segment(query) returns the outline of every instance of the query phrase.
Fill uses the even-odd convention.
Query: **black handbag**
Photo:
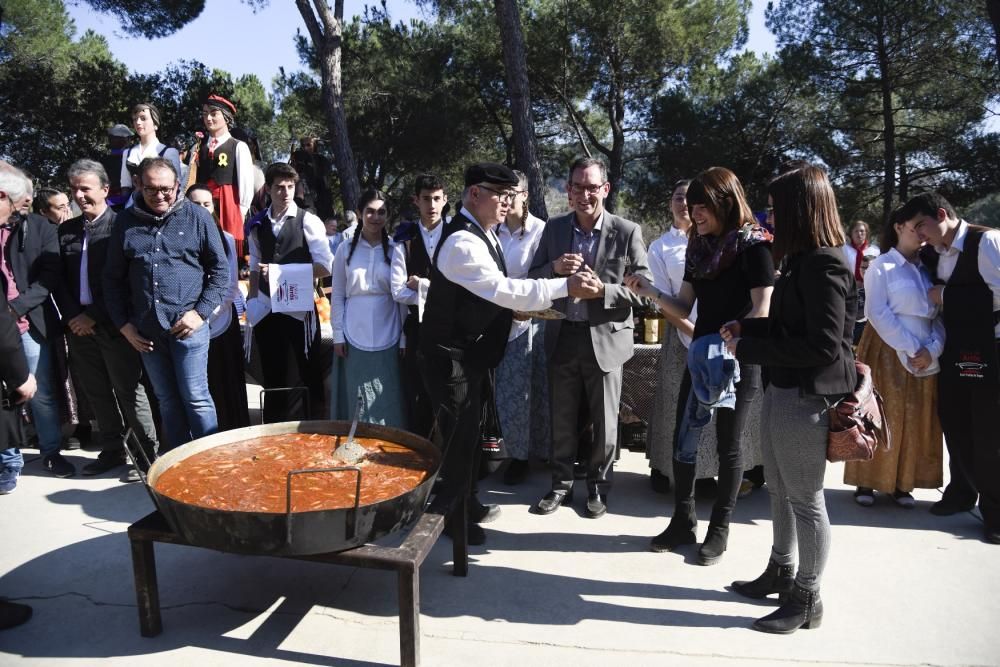
[[[481,450],[479,472],[479,479],[482,479],[496,471],[509,456],[503,437],[496,406],[495,393],[495,371],[490,369],[485,380],[482,395],[482,413],[480,427],[480,444]]]

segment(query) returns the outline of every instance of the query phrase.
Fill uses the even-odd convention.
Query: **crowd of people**
[[[781,634],[818,626],[824,614],[819,592],[832,536],[823,493],[829,409],[857,386],[855,358],[868,365],[885,400],[893,445],[869,462],[850,462],[844,473],[859,505],[872,506],[878,492],[911,509],[913,488],[937,488],[943,481],[943,443],[950,448],[950,485],[930,512],[946,516],[980,506],[986,542],[1000,544],[1000,458],[994,441],[1000,415],[1000,232],[969,224],[936,192],[918,195],[895,210],[876,251],[865,222],[842,228],[833,187],[823,169],[806,163],[789,164],[768,184],[766,216],[756,217],[734,172],[717,166],[676,184],[671,193],[672,225],[646,249],[640,226],[605,209],[610,186],[601,160],[581,157],[568,167],[568,212],[543,221],[530,214],[526,176],[494,162],[468,165],[461,194],[452,201],[442,180],[428,173],[413,177],[411,192],[418,219],[394,225],[388,196],[374,189],[363,193],[345,231],[316,215],[301,174],[289,162],[268,165],[258,186],[248,146],[230,134],[238,110],[230,101],[212,94],[201,109],[207,135],[187,158],[158,141],[159,111],[146,102],[131,109],[137,144],[117,146],[118,169],[109,172],[107,160],[77,159],[66,173],[69,193],[47,188],[33,195],[31,180],[10,164],[0,165],[0,336],[4,400],[0,433],[0,495],[16,490],[26,420],[35,428],[43,469],[60,478],[77,473],[64,455],[66,424],[96,422],[101,454],[81,469],[88,476],[123,468],[123,481],[135,481],[157,455],[213,432],[249,425],[245,375],[249,359],[259,358],[264,422],[314,418],[360,419],[432,437],[445,453],[434,501],[449,517],[445,533],[481,545],[500,509],[477,498],[485,442],[504,443],[506,485],[523,483],[534,460],[549,463],[552,487],[531,509],[547,516],[572,503],[577,480],[586,488],[585,517],[606,515],[613,486],[624,365],[633,355],[634,310],[653,303],[668,321],[660,352],[656,407],[647,445],[652,489],[675,496],[669,523],[649,544],[661,553],[699,542],[695,498],[699,480],[716,477],[714,505],[696,556],[706,567],[723,559],[738,498],[766,485],[771,501],[773,542],[766,568],[757,579],[733,582],[732,591],[754,599],[777,595],[778,609],[753,624],[757,630]],[[315,296],[329,288],[333,356],[325,354]],[[27,612],[4,602],[2,624],[11,625]],[[239,288],[246,254],[246,294]]]

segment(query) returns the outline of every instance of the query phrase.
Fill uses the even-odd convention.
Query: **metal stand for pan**
[[[431,507],[419,518],[398,547],[388,547],[368,544],[348,550],[326,554],[277,557],[363,568],[393,571],[397,573],[399,618],[400,664],[404,667],[416,667],[420,662],[420,599],[419,568],[444,530],[447,513]],[[159,511],[155,511],[129,526],[127,533],[130,541],[141,634],[145,637],[155,637],[163,631],[157,579],[154,546],[156,542],[192,546],[169,527]],[[464,530],[460,530],[453,542],[453,575],[467,576],[468,554]],[[456,515],[464,518],[466,507],[456,507]],[[457,522],[464,528],[464,521]]]

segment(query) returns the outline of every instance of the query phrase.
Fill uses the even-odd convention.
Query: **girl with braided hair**
[[[331,419],[350,419],[354,412],[355,402],[360,393],[363,403],[362,419],[368,422],[404,428],[406,423],[400,367],[400,350],[406,346],[401,327],[406,314],[405,307],[393,301],[390,284],[392,243],[387,230],[388,211],[385,195],[377,190],[368,190],[362,194],[358,213],[360,220],[349,243],[340,243],[333,262],[332,323],[335,355],[331,380]]]

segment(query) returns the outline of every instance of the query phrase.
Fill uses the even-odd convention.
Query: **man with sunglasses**
[[[109,242],[103,280],[106,307],[113,323],[140,354],[160,405],[165,439],[161,452],[217,431],[217,416],[206,378],[210,331],[206,324],[211,314],[222,302],[229,285],[229,268],[221,238],[209,211],[178,196],[178,181],[174,164],[162,158],[147,158],[139,165],[142,201],[119,214]]]
[[[594,444],[586,462],[588,495],[585,515],[593,519],[605,515],[617,440],[618,415],[623,365],[633,354],[633,308],[642,305],[642,300],[622,285],[625,274],[636,274],[651,278],[640,226],[606,211],[603,204],[610,191],[605,164],[597,158],[579,158],[570,166],[568,189],[572,212],[549,219],[531,264],[530,279],[590,274],[598,285],[599,297],[588,301],[560,298],[552,306],[566,315],[565,319],[547,323],[545,337],[552,414],[553,478],[551,491],[533,508],[536,513],[549,514],[572,500],[573,466],[577,455],[580,412],[587,406],[594,428]]]

